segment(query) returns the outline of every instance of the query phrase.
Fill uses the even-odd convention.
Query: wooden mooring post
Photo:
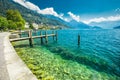
[[[43,37],[39,38],[41,39],[41,44],[43,44]],[[40,31],[40,36],[42,36],[42,31]]]
[[[45,31],[45,39],[46,45],[48,42],[48,40],[47,31]]]
[[[22,37],[22,33],[20,29],[19,33],[20,39]]]
[[[56,37],[56,42],[58,39],[58,35],[57,30],[55,35]]]
[[[54,31],[52,31],[52,34],[54,34]],[[55,39],[53,35],[53,41]]]
[[[78,34],[78,46],[80,46],[80,34]]]
[[[30,30],[29,33],[29,43],[31,47],[33,47],[33,43],[32,36],[32,30]]]

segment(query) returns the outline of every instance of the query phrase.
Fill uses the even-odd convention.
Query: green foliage
[[[1,16],[0,17],[0,30],[6,30],[7,28],[8,23],[7,19]]]
[[[20,11],[14,10],[8,10],[6,13],[6,18],[1,16],[0,17],[0,30],[5,30],[10,29],[11,30],[24,29],[25,24],[25,20],[24,20],[19,12]]]
[[[10,29],[13,29],[14,28],[14,29],[24,29],[24,26],[25,26],[25,20],[22,17],[19,11],[18,10],[9,10],[6,13],[7,20],[10,20],[10,23],[12,23],[12,20],[14,22],[14,25],[15,27],[10,26]],[[15,25],[17,25],[15,26]],[[16,26],[18,26],[16,27]],[[13,25],[13,24],[12,24]],[[12,28],[11,27],[12,27]]]
[[[18,10],[8,10],[6,13],[7,20],[11,20],[15,22],[20,22],[25,23],[25,22],[20,13]]]
[[[8,23],[8,29],[17,29],[17,27],[16,23],[11,20],[8,20],[9,25]]]
[[[25,28],[23,23],[21,22],[16,22],[17,28],[18,29],[24,29]]]
[[[30,27],[29,25],[29,28],[32,29],[34,28],[32,24],[33,23],[29,23]]]

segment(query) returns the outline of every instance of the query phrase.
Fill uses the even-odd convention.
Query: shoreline
[[[36,76],[34,75],[26,65],[17,54],[15,50],[9,40],[9,37],[10,33],[6,32],[2,32],[4,33],[0,33],[0,46],[1,44],[0,49],[0,57],[1,55],[0,62],[1,60],[0,65],[0,72],[1,70],[0,75],[0,79],[3,80],[37,80]]]
[[[17,48],[20,50],[17,51],[15,47],[12,49],[16,50],[15,52],[17,52],[16,54],[21,58],[21,61],[22,59],[24,63],[28,63],[25,65],[27,65],[30,70],[31,68],[31,70],[36,76],[37,77],[43,77],[44,74],[46,77],[44,78],[53,78],[62,80],[62,78],[66,79],[70,79],[71,77],[71,79],[76,78],[76,80],[79,79],[86,79],[90,78],[90,80],[96,79],[96,77],[94,77],[94,75],[98,77],[99,80],[104,79],[111,79],[116,80],[120,78],[115,75],[110,75],[106,73],[102,73],[93,69],[87,68],[87,66],[85,65],[79,64],[75,62],[74,61],[74,60],[71,62],[68,60],[62,58],[62,56],[58,55],[53,55],[57,53],[56,50],[54,53],[54,54],[46,48],[47,49],[40,47],[35,49],[33,48],[26,47],[24,48],[20,48],[22,49]],[[64,50],[60,52],[63,53],[67,53],[69,52],[65,52],[67,51],[63,49]],[[23,56],[22,58],[19,54],[21,53],[19,53],[19,51],[20,52],[21,50],[21,52]],[[26,56],[28,53],[29,57],[24,57],[24,55]],[[55,46],[55,50],[57,49],[58,51],[60,50],[56,47]],[[75,67],[74,69],[72,65],[78,65],[78,66],[73,66]],[[8,41],[12,47],[13,47],[9,41],[9,38]],[[80,73],[76,71],[80,70]],[[56,76],[56,74],[60,73],[58,74],[61,74]],[[86,73],[88,76],[85,77]],[[43,75],[40,75],[41,73],[41,71]],[[76,75],[73,74],[74,71]],[[61,75],[65,75],[66,76],[61,76]],[[69,75],[73,75],[74,76],[69,76]],[[64,63],[64,64],[62,63],[63,61]],[[81,76],[78,75],[82,74],[81,75]],[[54,48],[52,48],[53,49],[54,51]],[[40,70],[43,69],[45,70]],[[54,64],[53,62],[54,60]],[[69,67],[68,65],[69,63]],[[66,74],[67,72],[67,76]],[[30,62],[29,60],[30,59]],[[40,76],[37,76],[38,75]]]

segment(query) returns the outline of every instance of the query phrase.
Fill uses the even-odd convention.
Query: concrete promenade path
[[[33,74],[30,70],[26,65],[20,58],[17,54],[10,42],[9,39],[9,34],[11,33],[4,32],[2,33],[0,33],[0,80],[37,80],[36,76],[34,75]]]

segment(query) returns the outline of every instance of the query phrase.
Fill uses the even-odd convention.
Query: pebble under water
[[[58,41],[53,41],[52,37],[50,38],[49,39],[48,44],[42,44],[40,43],[40,39],[34,39],[34,46],[33,48],[29,47],[28,41],[21,41],[13,43],[14,46],[18,54],[23,60],[31,70],[37,77],[37,78],[41,80],[41,79],[60,80],[119,80],[120,78],[120,34],[120,30],[58,30]],[[77,37],[79,33],[80,35],[80,46],[77,45]],[[35,35],[40,35],[40,32],[39,32]],[[50,33],[51,31],[47,32]]]

